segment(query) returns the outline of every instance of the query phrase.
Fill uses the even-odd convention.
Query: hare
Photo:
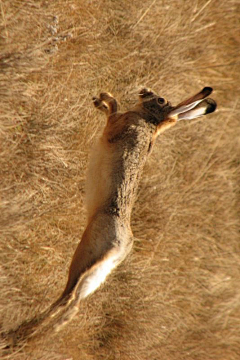
[[[71,262],[67,284],[62,294],[56,302],[48,309],[33,319],[22,324],[15,330],[10,331],[6,336],[10,337],[14,346],[18,341],[35,334],[39,326],[48,320],[52,321],[55,327],[62,325],[72,318],[78,310],[80,301],[92,293],[104,282],[106,278],[126,257],[132,249],[134,238],[130,226],[131,212],[136,196],[137,189],[142,170],[156,138],[160,133],[173,126],[180,120],[186,119],[190,120],[215,111],[217,102],[207,97],[212,93],[212,88],[207,87],[192,97],[175,106],[150,90],[145,88],[139,92],[139,102],[130,110],[124,113],[119,113],[117,102],[111,94],[102,92],[98,98],[94,97],[93,102],[96,108],[104,112],[107,116],[107,123],[91,154],[87,176],[86,197],[86,204],[88,217],[87,225]]]

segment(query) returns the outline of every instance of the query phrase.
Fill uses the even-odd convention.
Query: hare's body
[[[128,112],[119,116],[119,114],[114,114],[109,117],[107,126],[102,135],[94,147],[91,154],[88,173],[87,174],[86,197],[86,205],[88,213],[89,220],[98,209],[104,210],[108,213],[114,214],[130,219],[131,208],[134,201],[138,181],[147,156],[154,131],[154,127],[149,124],[132,112]],[[120,121],[122,121],[121,129],[113,129],[113,126]]]
[[[107,114],[107,123],[101,136],[92,150],[87,177],[86,198],[86,204],[88,216],[86,229],[72,259],[67,285],[59,299],[44,312],[30,321],[20,325],[18,329],[11,331],[8,335],[14,338],[15,343],[21,338],[29,336],[35,332],[39,325],[50,319],[54,318],[56,324],[63,324],[77,312],[80,301],[93,292],[103,283],[107,276],[118,264],[122,262],[131,250],[133,242],[133,236],[130,225],[130,218],[141,174],[148,155],[157,136],[166,129],[176,124],[179,119],[192,119],[211,112],[215,110],[216,104],[212,99],[205,99],[211,92],[212,88],[204,88],[200,93],[172,108],[170,103],[159,97],[149,90],[143,89],[140,93],[140,102],[131,110],[122,114],[117,112],[117,102],[109,93],[101,93],[99,98],[94,98],[94,105],[99,109]]]
[[[109,267],[109,272],[123,260],[132,248],[133,237],[130,226],[130,218],[132,208],[135,198],[141,173],[146,160],[154,131],[154,126],[132,112],[128,112],[121,115],[117,113],[111,115],[108,119],[108,123],[102,135],[93,148],[90,159],[86,185],[86,205],[88,216],[88,226],[73,258],[69,274],[69,280],[65,292],[68,293],[74,287],[85,264],[84,259],[91,261],[95,261],[97,257],[101,261],[107,254],[109,262],[112,255],[115,259]],[[122,128],[114,129],[114,125],[118,125],[122,122]],[[89,287],[95,287],[89,283]],[[93,281],[98,282],[95,277]],[[102,272],[106,273],[105,268]],[[100,271],[98,274],[101,277]]]

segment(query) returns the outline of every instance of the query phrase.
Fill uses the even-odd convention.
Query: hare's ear
[[[217,105],[215,101],[209,98],[205,99],[207,96],[211,94],[212,90],[213,89],[209,87],[205,87],[204,89],[192,97],[184,101],[179,104],[168,114],[168,118],[173,118],[178,121],[178,120],[182,120],[186,119],[189,120],[205,115],[214,111],[215,111]]]

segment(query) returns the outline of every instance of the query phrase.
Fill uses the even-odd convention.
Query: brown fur
[[[94,98],[94,104],[100,110],[105,112],[107,116],[107,123],[102,135],[98,140],[91,155],[87,179],[86,205],[88,213],[88,223],[78,246],[74,254],[70,267],[68,281],[62,294],[56,302],[51,305],[49,309],[5,335],[6,338],[10,338],[13,346],[20,341],[35,334],[42,323],[53,318],[55,328],[66,323],[77,313],[80,301],[96,290],[105,280],[108,274],[126,258],[132,248],[133,236],[130,225],[131,214],[141,174],[145,163],[156,137],[165,130],[176,124],[177,120],[175,113],[180,105],[173,107],[170,103],[159,97],[150,90],[144,88],[140,93],[140,101],[133,109],[121,114],[117,112],[117,102],[109,93],[101,93],[99,99]],[[181,104],[181,113],[184,113],[184,106],[192,103],[195,104],[196,97],[202,100],[213,90],[206,94],[204,88],[200,93]],[[204,104],[202,114],[206,114],[207,108]],[[216,106],[215,102],[211,100],[214,105],[213,112]],[[173,112],[175,117],[170,117]]]
[[[239,103],[240,53],[240,14],[238,1],[185,1],[179,6],[179,1],[89,1],[83,0],[35,1],[3,0],[1,4],[1,41],[0,78],[1,82],[0,161],[1,206],[0,227],[0,261],[1,265],[0,328],[5,332],[41,312],[58,298],[65,286],[68,269],[87,222],[84,204],[86,171],[90,149],[105,123],[104,115],[97,115],[89,100],[103,88],[116,95],[121,104],[120,111],[130,110],[135,101],[138,89],[144,84],[151,86],[176,104],[205,84],[210,84],[216,91],[214,95],[219,105],[218,112],[204,119],[178,124],[158,138],[144,168],[132,214],[131,227],[136,238],[131,254],[109,278],[103,287],[81,303],[80,311],[71,323],[60,332],[42,333],[42,337],[33,339],[22,350],[17,349],[9,355],[1,353],[0,358],[12,360],[100,360],[104,359],[139,360],[159,359],[166,360],[238,360],[240,352],[240,327],[239,186],[240,170],[239,161],[240,141]],[[56,27],[53,16],[58,17],[57,35],[52,35],[49,25]],[[64,42],[60,38],[71,34]]]

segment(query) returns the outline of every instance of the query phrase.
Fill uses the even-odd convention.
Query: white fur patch
[[[114,254],[112,254],[105,259],[98,263],[92,268],[84,274],[83,278],[81,280],[82,286],[80,285],[81,288],[79,296],[79,300],[83,299],[92,293],[104,282],[106,278],[111,272],[119,263],[120,257],[118,253],[114,251]]]

